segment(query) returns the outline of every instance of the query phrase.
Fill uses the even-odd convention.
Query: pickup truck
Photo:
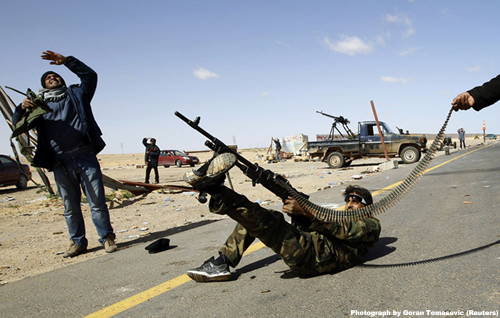
[[[321,161],[326,162],[332,169],[349,166],[353,160],[362,158],[373,157],[385,157],[385,153],[375,121],[363,121],[358,123],[358,134],[344,140],[329,140],[308,142],[306,150],[312,158],[321,158]],[[421,154],[426,152],[427,138],[423,135],[416,135],[396,134],[383,122],[379,122],[383,135],[385,145],[387,149],[387,153],[389,157],[394,157],[399,156],[404,163],[408,164],[416,162],[420,160]]]

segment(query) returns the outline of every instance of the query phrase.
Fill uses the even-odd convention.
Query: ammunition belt
[[[287,183],[279,180],[278,181],[286,190],[292,198],[294,198],[304,210],[327,222],[336,222],[344,224],[366,218],[373,217],[386,211],[392,207],[405,195],[410,191],[420,178],[430,164],[443,139],[445,130],[452,113],[454,109],[450,109],[445,121],[439,132],[425,155],[416,166],[404,180],[383,198],[379,201],[371,205],[359,209],[349,210],[335,210],[320,206],[311,202]]]

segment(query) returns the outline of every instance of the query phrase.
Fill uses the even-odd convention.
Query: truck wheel
[[[412,146],[408,146],[403,149],[400,156],[401,156],[403,162],[407,164],[410,164],[416,162],[420,159],[420,153],[416,148]]]
[[[330,153],[327,158],[327,163],[329,166],[329,167],[333,169],[340,168],[344,165],[344,157],[341,153],[335,152]]]

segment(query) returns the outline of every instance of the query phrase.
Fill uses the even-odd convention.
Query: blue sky
[[[380,120],[411,132],[438,133],[455,96],[500,74],[500,26],[498,1],[432,1],[428,0],[358,1],[225,1],[112,1],[18,1],[2,2],[1,34],[0,87],[10,86],[25,91],[28,87],[36,91],[40,88],[40,75],[51,69],[62,75],[67,83],[77,83],[79,79],[63,66],[52,66],[40,58],[41,52],[48,49],[65,55],[73,55],[94,69],[99,74],[99,82],[92,106],[107,145],[103,153],[142,153],[142,137],[155,137],[162,149],[203,150],[205,139],[175,116],[174,112],[179,111],[189,118],[202,117],[200,126],[228,144],[237,143],[240,148],[268,147],[272,138],[303,133],[313,140],[316,134],[328,134],[333,120],[315,112],[322,111],[335,116],[343,116],[351,120],[351,129],[356,130],[358,120],[374,120],[369,101],[373,100]],[[500,107],[496,105],[479,112],[473,110],[453,114],[446,133],[454,133],[461,126],[469,133],[481,133],[482,122],[486,120],[487,134],[500,132]],[[4,123],[0,128],[0,153],[11,154],[9,139],[10,131]],[[16,103],[22,102],[22,95],[6,90]]]

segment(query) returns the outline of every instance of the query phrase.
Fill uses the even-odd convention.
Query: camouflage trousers
[[[299,230],[285,220],[283,213],[263,208],[258,204],[250,202],[247,198],[226,188],[222,204],[218,205],[211,199],[210,208],[211,212],[219,214],[226,214],[239,223],[220,250],[231,262],[234,267],[240,262],[244,252],[257,238],[268,247],[281,256],[282,260],[295,272],[301,275],[311,276],[329,272],[336,272],[355,265],[358,258],[358,251],[343,244],[341,240],[329,237],[317,232],[308,232]]]

